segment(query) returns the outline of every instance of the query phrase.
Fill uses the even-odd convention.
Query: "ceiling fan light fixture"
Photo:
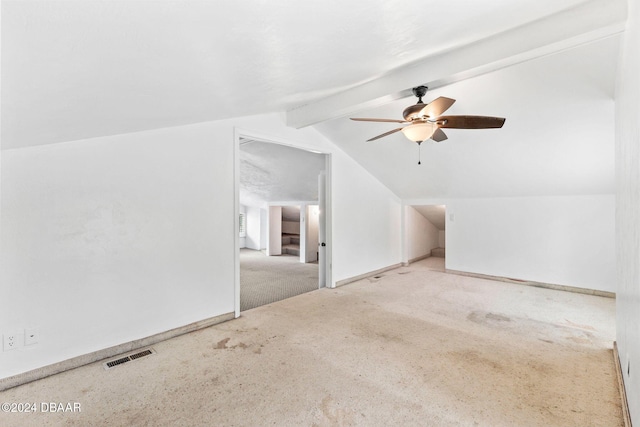
[[[402,133],[411,141],[419,143],[425,140],[430,138],[433,134],[434,128],[431,124],[425,123],[415,123],[410,125],[403,128]]]
[[[419,147],[423,141],[430,139],[437,143],[449,139],[441,128],[470,129],[479,129],[502,128],[506,118],[486,116],[458,115],[442,115],[455,103],[455,99],[441,96],[426,104],[421,100],[427,90],[426,86],[413,87],[413,93],[418,99],[417,103],[406,108],[403,112],[403,120],[376,118],[350,118],[355,121],[400,123],[405,124],[409,122],[408,126],[396,128],[376,136],[367,140],[367,142],[374,141],[401,131],[410,140],[417,143]]]

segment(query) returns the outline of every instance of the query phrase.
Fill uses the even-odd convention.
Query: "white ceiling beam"
[[[588,0],[572,8],[455,49],[442,52],[390,72],[376,79],[334,95],[287,111],[286,116],[287,126],[301,128],[332,119],[341,117],[412,95],[410,88],[424,84],[432,89],[503,68],[512,65],[574,47],[622,32],[625,28],[627,2],[623,0]]]

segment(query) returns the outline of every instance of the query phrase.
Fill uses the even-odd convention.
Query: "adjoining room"
[[[410,264],[427,258],[422,264],[436,270],[445,271],[446,267],[446,205],[407,205],[405,208],[405,243],[406,259],[405,263]]]
[[[325,176],[326,164],[325,155],[268,142],[245,138],[240,138],[240,183],[239,192],[240,208],[239,230],[240,248],[240,312],[321,288],[319,273],[320,239],[320,181]]]

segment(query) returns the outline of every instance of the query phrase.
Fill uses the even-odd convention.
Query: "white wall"
[[[332,178],[333,230],[331,234],[333,245],[333,282],[354,277],[364,273],[401,263],[401,201],[387,188],[349,157],[335,154],[332,163]],[[342,262],[347,259],[351,261]]]
[[[446,231],[444,230],[439,230],[438,245],[441,248],[445,248],[446,246]]]
[[[267,255],[270,256],[282,255],[282,207],[278,206],[270,206],[268,209],[268,226]]]
[[[291,234],[300,234],[300,228],[301,226],[299,221],[282,221],[282,233]]]
[[[267,246],[268,238],[268,215],[266,209],[260,209],[260,245],[259,250],[265,250]]]
[[[303,204],[300,207],[300,262],[305,263],[314,262],[318,260],[318,228],[319,224],[318,211],[318,206]]]
[[[566,196],[477,199],[459,199],[447,201],[447,253],[446,264],[448,269],[599,290],[615,292],[615,197],[611,195],[596,195],[592,196]]]
[[[0,295],[2,332],[36,326],[41,327],[41,342],[34,347],[0,353],[0,378],[6,377],[232,311],[236,308],[234,287],[236,223],[234,155],[238,133],[332,154],[332,175],[329,190],[333,196],[326,214],[334,221],[327,242],[334,251],[330,283],[400,262],[400,202],[365,170],[313,129],[296,130],[285,127],[279,114],[270,114],[22,149],[3,151],[1,161],[2,223]]]
[[[246,247],[250,249],[256,250],[260,250],[262,245],[261,239],[262,233],[261,227],[262,225],[262,209],[255,207],[247,207],[246,212],[247,218],[247,228]]]
[[[629,0],[629,16],[622,55],[622,62],[618,66],[619,73],[616,100],[616,184],[617,198],[616,209],[617,265],[617,341],[629,407],[633,425],[640,425],[640,326],[640,257],[640,80],[640,6],[637,0]]]
[[[2,243],[2,201],[3,197],[2,188],[2,140],[0,136],[0,247]],[[8,286],[4,285],[0,282],[0,313],[8,311],[8,310],[5,306],[10,303],[7,294]],[[3,275],[3,260],[0,251],[0,281]],[[0,130],[2,129],[1,116],[2,104],[0,101]],[[0,72],[0,100],[2,99],[1,94],[1,90],[2,86],[1,81],[1,77],[2,73]],[[0,51],[0,70],[1,70],[2,57],[1,48]],[[2,317],[0,314],[0,325],[5,325],[2,322]],[[2,45],[1,40],[1,35],[2,31],[0,31],[0,46]],[[1,14],[2,7],[0,7],[0,23],[2,12]],[[0,371],[0,378],[2,377],[2,373]],[[0,331],[1,334],[4,331]]]
[[[306,233],[305,231],[306,238],[305,249],[306,253],[305,262],[314,262],[318,260],[319,226],[319,220],[318,205],[308,205],[306,208]]]
[[[234,244],[237,234],[234,224],[233,144],[228,141],[233,135],[207,125],[189,126],[22,149],[2,151],[2,239],[0,253],[4,267],[1,278],[3,301],[12,301],[0,313],[2,329],[19,330],[29,327],[39,327],[41,336],[37,346],[0,353],[0,377],[5,377],[86,353],[144,337],[234,310]]]
[[[405,232],[406,258],[405,262],[409,262],[417,258],[431,254],[431,250],[439,246],[439,229],[427,219],[411,206],[405,206]]]

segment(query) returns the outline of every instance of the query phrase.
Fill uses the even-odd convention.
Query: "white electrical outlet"
[[[15,332],[11,333],[4,334],[3,339],[3,347],[4,351],[7,351],[21,347],[24,345],[24,334],[21,332]]]
[[[28,329],[25,329],[24,340],[24,345],[26,346],[36,344],[38,343],[40,337],[40,333],[39,328],[32,328]]]

